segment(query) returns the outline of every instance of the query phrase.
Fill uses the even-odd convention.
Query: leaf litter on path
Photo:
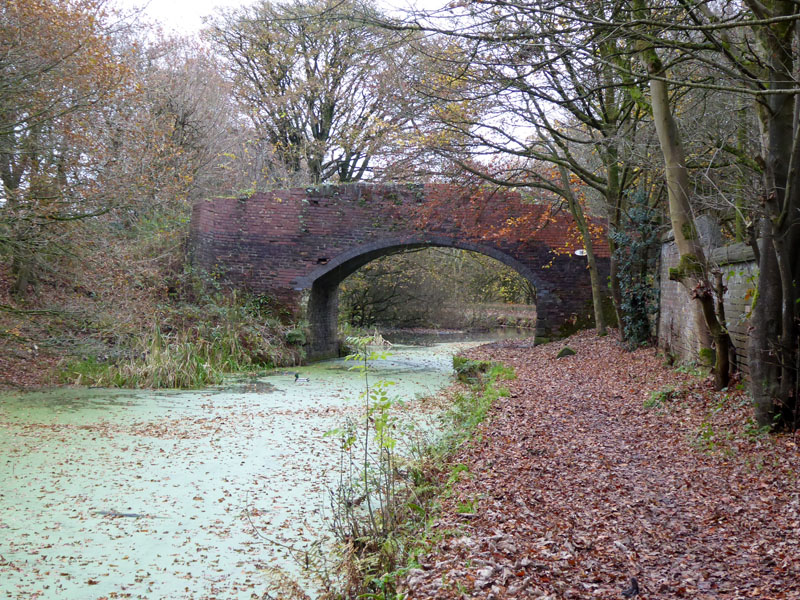
[[[474,440],[453,456],[453,464],[466,464],[470,477],[461,477],[434,527],[442,535],[403,583],[409,599],[424,598],[675,598],[714,599],[727,598],[800,599],[800,451],[792,435],[755,435],[748,419],[749,406],[744,392],[716,393],[706,381],[667,368],[652,348],[626,353],[612,337],[599,338],[586,331],[568,340],[578,354],[555,360],[560,344],[524,348],[502,343],[470,351],[469,357],[499,361],[514,367],[518,379],[506,383],[511,396],[498,399]],[[677,389],[663,405],[645,408],[652,391]],[[468,502],[476,508],[473,515],[458,511]]]

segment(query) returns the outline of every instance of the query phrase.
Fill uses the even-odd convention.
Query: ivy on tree
[[[656,211],[648,205],[648,199],[644,191],[636,191],[629,199],[629,206],[622,219],[621,228],[609,230],[609,236],[615,244],[614,254],[618,265],[618,276],[622,294],[622,324],[626,346],[631,349],[650,343],[652,337],[651,316],[658,311],[658,291],[654,279],[656,260],[656,251],[659,240],[659,227]]]

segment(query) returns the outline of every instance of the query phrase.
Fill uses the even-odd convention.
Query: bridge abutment
[[[340,343],[338,337],[338,297],[339,293],[338,284],[334,285],[317,282],[313,285],[306,309],[306,313],[311,331],[309,342],[306,348],[306,355],[309,360],[320,360],[337,357],[339,353]]]

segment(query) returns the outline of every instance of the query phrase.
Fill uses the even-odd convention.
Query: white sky
[[[198,32],[203,25],[202,17],[213,14],[216,7],[237,7],[249,4],[240,0],[149,0],[116,0],[115,4],[125,9],[138,9],[144,7],[142,16],[143,20],[159,22],[167,33],[173,32],[185,35]]]
[[[212,15],[217,7],[234,8],[253,4],[252,0],[149,0],[113,0],[114,4],[126,10],[143,8],[143,19],[149,21],[155,21],[161,24],[167,33],[172,32],[184,35],[196,34],[203,26],[202,17]],[[430,9],[439,8],[445,5],[448,0],[379,0],[379,4],[390,10],[413,5]]]

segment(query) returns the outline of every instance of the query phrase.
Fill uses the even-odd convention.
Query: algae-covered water
[[[323,434],[358,412],[363,376],[339,359],[297,369],[310,381],[295,383],[294,372],[280,372],[255,380],[232,381],[219,389],[190,392],[147,392],[73,388],[0,396],[0,596],[18,598],[98,599],[103,598],[260,598],[276,568],[302,580],[302,552],[324,533],[324,513],[339,457],[338,440]],[[410,400],[434,393],[451,381],[451,355],[464,344],[440,344],[425,348],[395,347],[388,359],[374,363],[374,377],[395,381],[391,394]],[[412,403],[406,415],[425,414]]]

